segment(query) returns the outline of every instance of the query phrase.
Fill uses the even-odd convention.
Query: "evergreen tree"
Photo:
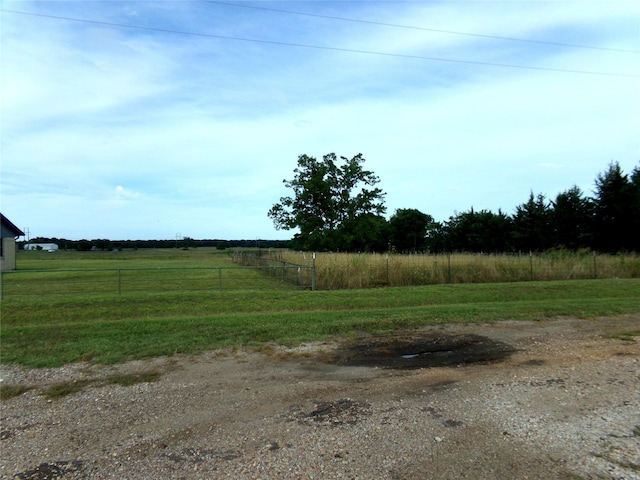
[[[447,244],[450,251],[489,252],[504,252],[512,249],[513,228],[511,219],[500,210],[496,214],[487,210],[476,212],[472,209],[468,212],[464,212],[451,217],[447,225]]]
[[[632,237],[635,233],[634,227],[637,223],[638,210],[637,205],[636,187],[622,171],[617,162],[612,162],[607,171],[598,175],[595,182],[594,215],[593,235],[595,248],[601,251],[613,252],[633,249],[635,243]],[[633,181],[637,183],[637,172]]]
[[[514,245],[516,250],[525,251],[543,251],[548,249],[553,246],[553,238],[551,225],[552,219],[552,212],[550,204],[542,193],[535,196],[531,191],[529,200],[525,203],[516,207],[516,211],[513,217],[514,233]]]
[[[640,233],[640,165],[635,167],[630,176],[631,192],[632,190],[631,198],[632,205],[631,210],[631,240],[629,243],[629,248],[636,252],[640,252]]]
[[[552,211],[551,220],[553,231],[553,246],[575,250],[581,248],[590,246],[591,242],[592,219],[593,215],[592,202],[583,196],[583,192],[576,185],[571,188],[558,194],[552,204]]]

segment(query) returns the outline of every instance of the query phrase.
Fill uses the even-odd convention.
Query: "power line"
[[[5,9],[0,9],[0,12],[78,22],[112,27],[133,29],[192,36],[275,45],[323,50],[362,54],[401,58],[485,66],[565,73],[602,76],[632,78],[640,78],[640,75],[624,73],[606,72],[531,66],[455,59],[383,52],[306,44],[255,39],[175,30],[124,24],[109,22],[43,14]]]
[[[546,41],[542,40],[528,39],[513,37],[473,33],[422,27],[397,24],[333,16],[327,15],[294,11],[265,7],[248,5],[212,0],[202,0],[206,3],[218,4],[250,9],[267,11],[319,18],[389,27],[424,31],[463,36],[467,36],[508,41],[523,42],[555,46],[597,50],[627,53],[640,53],[640,51],[636,50],[602,47],[588,45]]]

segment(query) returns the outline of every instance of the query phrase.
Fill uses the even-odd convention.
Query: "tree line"
[[[535,252],[557,249],[579,250],[586,249],[603,252],[640,251],[640,164],[629,174],[625,174],[617,162],[612,162],[595,180],[593,196],[588,196],[575,185],[552,198],[531,192],[527,201],[517,206],[513,214],[473,209],[452,215],[447,221],[438,222],[431,215],[412,208],[398,209],[386,220],[385,193],[376,186],[381,179],[364,168],[365,159],[359,154],[350,159],[329,153],[320,160],[306,155],[299,155],[293,180],[284,180],[285,186],[292,190],[292,195],[283,197],[267,212],[277,229],[299,229],[291,241],[290,247],[301,250],[329,251],[466,252]]]
[[[172,248],[187,249],[201,247],[215,247],[220,250],[231,248],[287,248],[290,242],[286,240],[242,240],[194,239],[189,237],[167,240],[124,240],[92,239],[70,240],[62,238],[37,237],[29,240],[30,244],[45,243],[55,243],[60,249],[82,251],[106,251],[145,248]],[[26,241],[17,242],[18,248],[23,248]]]

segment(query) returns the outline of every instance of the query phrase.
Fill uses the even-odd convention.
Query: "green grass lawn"
[[[125,250],[114,252],[108,251],[84,252],[59,250],[52,253],[41,251],[18,251],[16,261],[20,271],[31,270],[98,269],[121,268],[167,268],[171,267],[180,268],[211,266],[225,266],[232,265],[232,251],[209,248],[194,248],[189,250],[175,249],[153,249]]]
[[[274,282],[272,277],[265,274],[266,266],[250,269],[233,262],[233,252],[208,248],[188,249],[190,250],[172,249],[129,250],[114,252],[91,252],[57,251],[52,253],[40,251],[19,251],[17,258],[18,271],[2,273],[2,299],[22,295],[37,296],[48,295],[64,296],[81,295],[125,294],[150,292],[159,293],[198,291],[254,289],[292,289],[291,282]],[[277,277],[283,272],[272,270],[271,274]],[[296,269],[291,266],[287,273]]]
[[[575,316],[584,318],[640,312],[640,279],[442,285],[342,291],[253,290],[167,293],[98,294],[89,296],[48,295],[10,296],[3,298],[1,313],[1,362],[37,367],[54,366],[81,360],[103,363],[178,353],[196,354],[206,350],[229,346],[259,345],[272,341],[287,345],[350,335],[357,331],[377,332],[451,322],[490,322],[508,319],[535,320],[561,316]]]

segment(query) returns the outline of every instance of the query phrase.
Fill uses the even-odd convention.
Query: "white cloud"
[[[348,157],[363,152],[369,168],[381,177],[389,208],[419,208],[440,220],[469,207],[510,210],[532,191],[553,195],[576,184],[588,193],[595,175],[615,159],[629,172],[638,158],[640,113],[637,79],[470,65],[168,34],[5,14],[2,19],[2,116],[2,158],[2,212],[42,235],[70,237],[170,238],[178,231],[195,238],[289,238],[292,232],[275,232],[265,212],[286,192],[281,179],[291,177],[299,153],[319,156],[332,151]],[[213,5],[189,4],[102,4],[91,10],[81,4],[21,2],[12,8],[151,26],[179,30],[413,55],[602,72],[639,72],[638,55],[547,46],[284,15]],[[547,38],[553,41],[639,49],[630,25],[639,8],[567,4],[532,4],[533,13],[518,3],[474,4],[420,4],[349,6],[348,16],[385,22],[496,35]],[[309,3],[304,8],[339,16],[331,4]],[[43,203],[60,213],[52,217],[38,210]]]

